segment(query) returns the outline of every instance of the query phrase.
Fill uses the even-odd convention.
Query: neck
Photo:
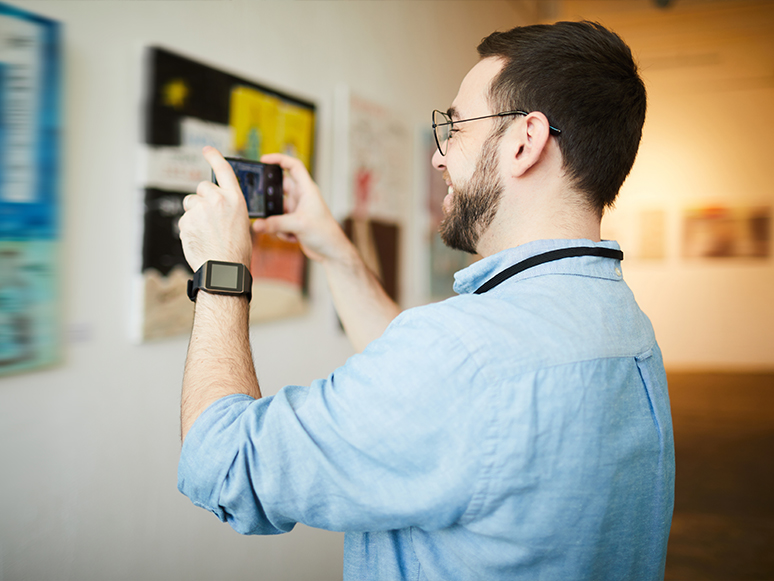
[[[536,196],[521,196],[533,203],[520,203],[516,196],[504,194],[496,216],[492,223],[482,235],[477,246],[478,253],[483,257],[536,240],[553,239],[586,239],[596,242],[601,241],[600,224],[600,217],[594,212],[578,201],[578,197],[563,192],[553,195],[543,192]]]

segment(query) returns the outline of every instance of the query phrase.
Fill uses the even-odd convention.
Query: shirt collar
[[[620,250],[618,243],[614,241],[593,242],[586,239],[556,239],[532,241],[516,247],[507,249],[482,259],[468,267],[455,273],[454,291],[460,294],[472,293],[489,279],[510,266],[536,255],[555,250],[574,247],[596,247]],[[572,260],[562,260],[551,263],[542,264],[516,275],[515,280],[526,278],[542,274],[553,273],[581,274],[613,279],[621,279],[620,262],[612,259],[595,257],[579,257]]]

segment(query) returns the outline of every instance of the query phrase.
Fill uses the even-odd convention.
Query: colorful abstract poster
[[[265,153],[282,152],[298,157],[312,171],[315,133],[315,104],[160,48],[146,50],[146,80],[144,108],[145,129],[140,162],[143,202],[142,262],[138,282],[140,287],[135,332],[139,341],[190,333],[193,307],[186,294],[187,280],[193,275],[183,256],[177,224],[183,212],[182,199],[195,191],[199,182],[211,179],[211,172],[201,153],[202,146],[209,145],[218,148],[223,154],[256,160]],[[251,322],[302,314],[307,308],[307,263],[298,245],[285,242],[273,236],[259,236],[255,241],[251,271],[254,278]]]
[[[59,23],[0,2],[0,376],[40,368],[57,362],[61,355],[59,262],[59,207],[60,61],[61,29]]]

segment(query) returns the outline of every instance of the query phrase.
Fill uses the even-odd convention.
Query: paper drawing
[[[412,140],[410,134],[398,116],[387,109],[367,99],[352,95],[344,89],[339,94],[339,142],[336,150],[348,153],[338,166],[338,181],[343,185],[344,195],[334,200],[334,212],[366,263],[381,281],[388,295],[396,301],[400,301],[401,268],[401,231],[408,222],[408,201],[412,184]]]

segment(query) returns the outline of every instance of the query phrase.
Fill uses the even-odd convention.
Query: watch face
[[[229,263],[210,261],[206,279],[206,288],[223,291],[240,292],[243,290],[242,271],[241,265]]]

